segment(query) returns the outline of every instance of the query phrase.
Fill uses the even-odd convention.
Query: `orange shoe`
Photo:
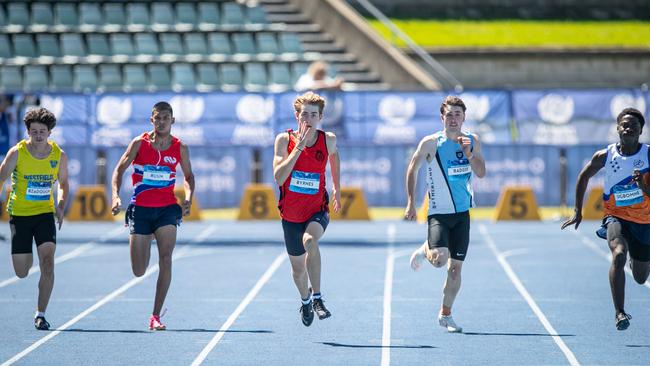
[[[153,314],[150,318],[149,325],[149,329],[152,330],[158,330],[158,331],[162,330],[166,330],[166,325],[162,324],[160,318],[160,316],[154,315]]]

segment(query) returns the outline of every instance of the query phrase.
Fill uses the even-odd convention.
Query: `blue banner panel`
[[[607,148],[605,145],[581,145],[579,146],[574,146],[566,150],[567,168],[567,205],[571,207],[575,205],[575,193],[578,176],[583,167],[591,160],[596,151]],[[605,170],[601,169],[598,173],[589,180],[589,184],[586,192],[584,198],[586,200],[588,194],[591,189],[596,186],[604,187],[604,174]]]
[[[362,100],[359,114],[357,118],[353,117],[345,120],[346,140],[353,142],[371,143],[383,145],[398,144],[417,144],[423,137],[443,128],[440,116],[440,105],[447,94],[439,92],[424,92],[390,93],[371,92],[359,94]],[[491,91],[475,91],[461,94],[467,108],[464,129],[469,131],[478,133],[486,143],[507,143],[512,142],[510,122],[510,99],[507,92]]]
[[[625,107],[635,107],[644,112],[646,105],[646,100],[639,90],[616,89],[582,90],[558,90],[540,91],[512,91],[512,100],[514,117],[517,122],[518,134],[518,141],[524,143],[547,144],[593,144],[600,143],[605,144],[617,141],[618,137],[616,131],[616,117]],[[643,139],[648,141],[649,132],[645,129]]]
[[[76,124],[90,124],[92,119],[90,107],[90,98],[82,94],[44,94],[40,96],[40,106],[46,108],[56,116],[57,120],[57,124],[69,123]]]
[[[192,168],[195,178],[195,198],[202,208],[218,208],[238,206],[245,187],[251,180],[252,152],[249,147],[209,147],[190,147],[190,152]],[[130,165],[123,176],[120,194],[123,208],[127,207],[133,192],[133,187],[131,177],[133,169]],[[113,147],[106,148],[107,174],[110,180],[112,173],[125,150],[124,148]],[[176,170],[177,175],[176,182],[176,188],[183,188],[184,176],[179,164]]]
[[[473,184],[477,206],[491,206],[496,204],[500,193],[507,185],[524,185],[532,187],[537,200],[538,205],[551,206],[556,206],[560,204],[561,189],[560,174],[560,148],[553,146],[527,145],[482,145],[483,154],[486,160],[486,168],[487,172],[484,178],[473,177]]]
[[[272,96],[239,93],[227,94],[192,94],[184,95],[164,93],[155,95],[147,94],[124,95],[120,94],[108,94],[97,97],[97,126],[93,136],[93,143],[105,146],[122,146],[143,131],[153,129],[150,120],[152,106],[159,101],[168,101],[174,110],[175,123],[172,132],[191,146],[208,145],[216,143],[240,145],[269,146],[273,144],[273,126],[274,100]]]

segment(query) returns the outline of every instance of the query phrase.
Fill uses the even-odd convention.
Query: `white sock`
[[[35,318],[38,317],[44,317],[45,312],[36,311]]]

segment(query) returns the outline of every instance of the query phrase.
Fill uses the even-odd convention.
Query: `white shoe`
[[[462,327],[458,326],[453,319],[451,315],[446,316],[441,314],[440,313],[438,317],[439,325],[446,328],[448,332],[453,333],[461,333],[462,331]]]
[[[425,256],[424,248],[422,247],[417,248],[412,254],[410,258],[410,265],[413,270],[416,271],[420,269],[422,261],[424,260]]]

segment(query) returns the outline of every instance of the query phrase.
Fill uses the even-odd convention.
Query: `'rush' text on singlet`
[[[176,166],[181,162],[180,147],[181,144],[179,139],[173,136],[169,149],[162,151],[154,149],[151,144],[149,133],[144,133],[141,138],[141,143],[136,157],[133,162],[133,169],[132,180],[134,192],[130,202],[136,206],[153,207],[162,207],[177,203],[174,193],[174,188],[176,177]]]

